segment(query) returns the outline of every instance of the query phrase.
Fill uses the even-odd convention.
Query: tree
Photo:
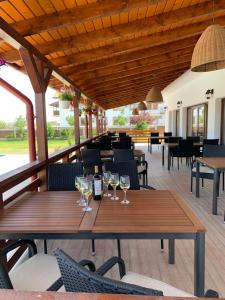
[[[74,116],[70,115],[66,117],[66,120],[69,126],[72,126],[70,127],[74,126]]]
[[[21,114],[20,116],[16,118],[14,125],[14,126],[16,130],[16,137],[17,137],[23,140],[25,138],[26,132],[25,128],[26,126],[26,120]]]
[[[128,118],[122,115],[118,115],[118,116],[114,118],[113,123],[114,125],[125,126],[128,122]]]
[[[49,138],[53,138],[54,136],[55,131],[51,122],[47,122],[47,137]]]
[[[5,121],[1,120],[0,121],[0,129],[3,129],[7,127],[7,123]]]

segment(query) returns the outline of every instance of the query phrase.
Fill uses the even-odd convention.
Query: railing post
[[[80,132],[79,115],[79,105],[81,94],[81,92],[74,89],[74,96],[73,100],[74,116],[74,133],[75,143],[76,145],[80,144]]]
[[[24,64],[35,94],[36,127],[37,147],[38,151],[37,152],[38,159],[41,161],[46,161],[47,163],[48,158],[48,151],[46,121],[46,115],[45,94],[52,72],[52,71],[49,67],[45,66],[43,62],[38,58],[34,57],[34,55],[28,50],[24,48],[20,48],[19,51]],[[44,191],[47,187],[47,165],[46,163],[46,168],[38,174],[40,179],[41,179],[41,183],[40,190]]]
[[[88,125],[89,123],[88,130],[88,134],[89,138],[92,138],[93,137],[92,124],[92,114],[90,111],[88,114]]]

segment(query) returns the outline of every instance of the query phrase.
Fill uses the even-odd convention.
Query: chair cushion
[[[146,170],[146,169],[145,165],[138,165],[137,169],[138,167],[138,173],[141,173]]]
[[[213,174],[214,173],[213,169],[211,169],[205,166],[200,166],[200,173],[206,173]],[[191,171],[196,173],[196,167],[193,167],[192,169],[193,170]]]
[[[150,288],[163,291],[163,295],[165,296],[184,297],[194,297],[193,295],[186,292],[178,289],[168,284],[158,280],[136,273],[132,272],[127,272],[125,276],[120,280],[122,281],[131,284],[133,284],[148,288]]]
[[[44,291],[52,285],[57,279],[61,277],[60,271],[55,257],[41,253],[33,256],[17,267],[10,272],[9,275],[13,285],[14,289],[19,290]]]

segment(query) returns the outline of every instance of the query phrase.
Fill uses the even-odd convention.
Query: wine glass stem
[[[124,201],[128,200],[126,199],[126,195],[127,191],[125,189],[124,192]]]
[[[114,199],[116,199],[116,186],[113,187],[114,191]]]

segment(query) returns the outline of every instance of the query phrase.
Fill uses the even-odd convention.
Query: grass
[[[28,154],[28,141],[26,140],[18,141],[12,140],[0,140],[0,154]],[[66,140],[48,140],[48,145],[49,153],[52,153],[69,146],[68,141]]]

